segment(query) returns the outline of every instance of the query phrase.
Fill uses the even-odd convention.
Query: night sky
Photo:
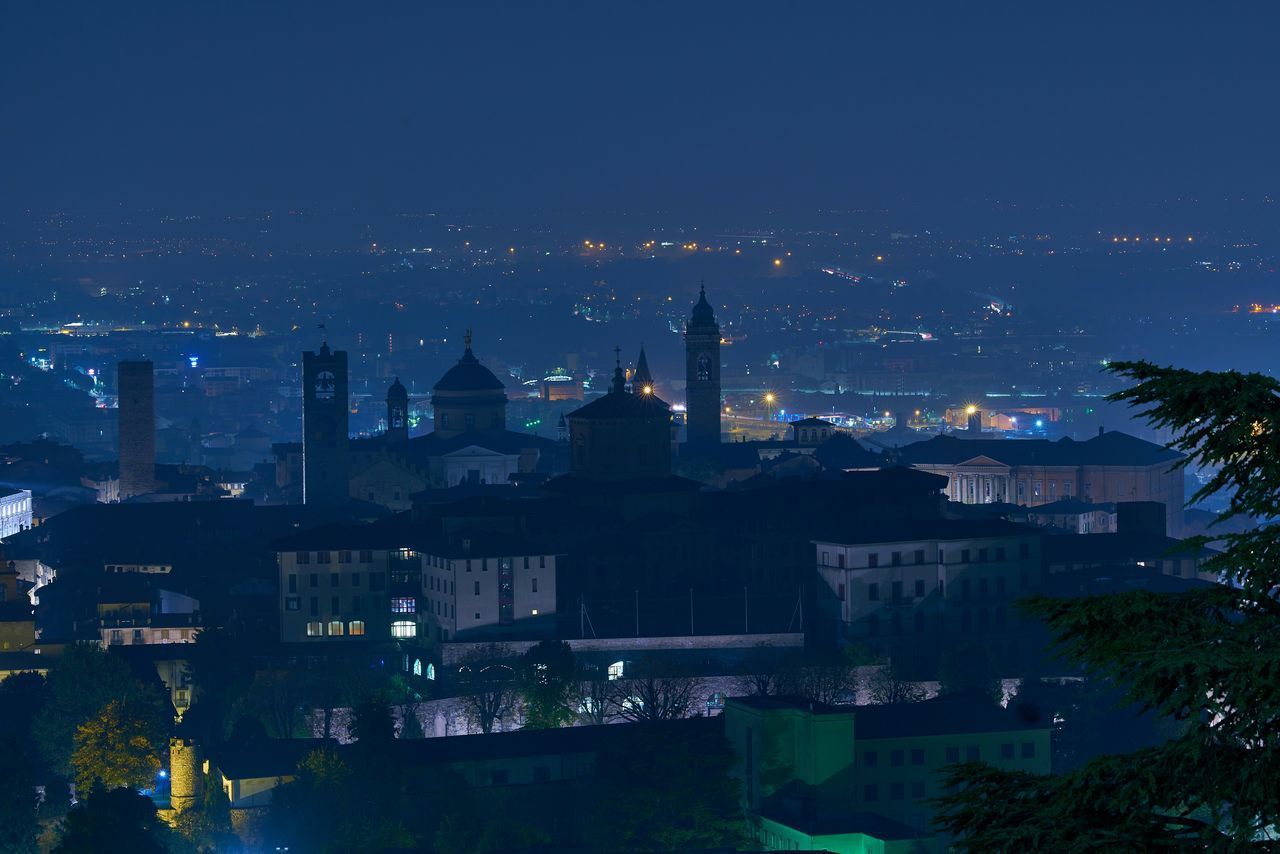
[[[1261,197],[1276,189],[1280,7],[1270,3],[981,4],[725,3],[466,4],[9,4],[0,27],[0,91],[4,91],[0,204],[12,208],[232,210],[330,205],[394,209],[474,210],[517,217],[533,211],[848,209],[977,201],[1147,203],[1173,198]]]

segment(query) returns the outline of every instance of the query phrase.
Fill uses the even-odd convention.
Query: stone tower
[[[149,361],[123,361],[118,363],[117,376],[120,499],[124,499],[155,491],[156,458],[155,404],[153,363]]]
[[[703,288],[685,330],[686,356],[686,438],[689,445],[714,445],[720,442],[721,391],[720,330]]]
[[[347,355],[346,351],[331,351],[327,343],[323,343],[319,352],[303,352],[303,504],[330,505],[344,505],[349,500],[349,411]]]
[[[397,377],[388,390],[386,401],[387,407],[387,422],[386,437],[389,444],[402,444],[407,442],[409,425],[408,420],[408,396],[407,391]]]
[[[171,799],[171,807],[177,814],[198,805],[202,796],[202,788],[203,776],[198,746],[192,739],[170,738],[169,746]]]

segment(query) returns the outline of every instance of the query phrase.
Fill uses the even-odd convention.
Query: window
[[[480,582],[475,580],[474,585],[474,595],[479,596],[480,594]]]
[[[978,745],[968,745],[965,750],[966,761],[973,762],[979,761],[980,757],[980,749]]]
[[[607,678],[611,681],[617,680],[623,678],[625,666],[623,661],[617,661],[607,666]]]
[[[925,783],[922,781],[913,781],[911,784],[911,798],[918,800],[925,798]]]
[[[330,636],[342,636],[344,633],[344,623],[340,620],[333,620],[329,622],[328,632]]]
[[[535,577],[531,579],[531,593],[538,593],[538,579]]]
[[[339,551],[339,563],[344,563],[348,564],[352,562],[352,552],[349,550]]]
[[[979,562],[987,562],[989,558],[989,550],[986,548],[979,548]]]
[[[868,784],[864,786],[864,801],[873,802],[878,800],[878,786],[875,784]]]
[[[893,800],[902,800],[905,796],[905,788],[903,783],[899,782],[895,782],[890,784],[890,798]]]
[[[867,560],[868,560],[867,566],[870,568],[876,568],[879,564],[879,554],[874,552],[868,554]]]
[[[895,749],[890,751],[890,765],[894,767],[899,767],[903,765],[905,760],[904,750],[900,749]]]
[[[925,553],[923,549],[917,549],[914,553],[914,563],[918,565],[923,564],[924,560]]]
[[[946,748],[946,763],[958,763],[960,754],[958,746],[950,746]]]
[[[429,663],[426,665],[425,678],[429,680],[435,680],[436,676],[435,668],[433,663]],[[446,637],[447,640],[447,634]]]
[[[533,770],[533,778],[535,782],[547,782],[550,778],[550,770],[549,766],[536,766]]]
[[[391,612],[397,614],[411,614],[416,612],[416,600],[412,597],[394,597],[390,599]]]
[[[911,750],[910,759],[910,765],[923,765],[925,761],[925,751],[921,748],[915,748]]]
[[[1006,551],[1004,547],[997,547],[995,552],[997,561],[1004,561],[1006,558]]]
[[[979,580],[979,595],[985,598],[988,594],[988,579],[982,576]]]
[[[1001,759],[1013,759],[1015,754],[1013,743],[1002,743],[1000,746]]]
[[[1035,743],[1030,741],[1021,743],[1021,758],[1026,759],[1034,758],[1036,754],[1035,749]]]
[[[337,596],[333,596],[331,599],[331,614],[338,614],[340,610],[340,598]]]
[[[361,600],[359,596],[353,596],[350,602],[350,613],[355,614],[359,614],[361,607]]]
[[[286,597],[286,610],[291,611],[300,611],[300,597],[294,596]]]
[[[530,569],[530,560],[527,556],[523,558],[523,569]]]
[[[330,552],[326,551],[317,551],[317,563],[324,564],[330,563]]]
[[[866,751],[863,755],[863,767],[868,768],[872,768],[877,767],[878,761],[878,753],[874,751]]]
[[[300,565],[309,564],[311,560],[310,552],[306,551],[295,552],[295,563]]]
[[[879,601],[879,589],[877,583],[870,583],[867,588],[868,596],[868,601]]]
[[[380,591],[384,589],[385,585],[385,574],[381,572],[371,572],[369,575],[369,587],[370,591]]]
[[[307,623],[306,628],[306,633],[308,637],[317,637],[322,636],[322,623],[318,621],[312,621]]]
[[[395,638],[409,638],[416,637],[417,631],[416,625],[413,621],[403,620],[399,620],[391,622],[391,636]]]
[[[465,568],[466,572],[472,572],[472,561],[469,559],[467,559]]]
[[[846,593],[845,585],[842,583],[838,583],[838,597],[841,602],[845,601]]]
[[[318,597],[312,596],[309,603],[311,616],[318,616],[319,607],[318,604]]]
[[[353,587],[359,587],[361,583],[361,575],[358,571],[350,574],[350,582]]]
[[[340,575],[336,572],[331,574],[331,586],[334,587],[340,586]]]
[[[288,577],[288,593],[297,593],[297,574],[290,574]]]
[[[891,565],[896,566],[901,565],[902,561],[902,553],[899,551],[895,551],[891,553]]]
[[[319,586],[319,577],[318,573],[311,573],[309,579],[309,584],[311,587],[315,587]]]
[[[481,613],[479,612],[475,612],[474,615],[474,620],[479,621],[481,618]]]
[[[917,579],[914,583],[914,594],[915,598],[923,598],[925,594],[925,583],[923,579]]]
[[[365,622],[360,620],[350,621],[348,625],[348,634],[352,636],[363,636],[365,633]]]
[[[828,550],[821,553],[821,564],[825,566],[830,566],[829,554]]]
[[[903,595],[903,585],[901,581],[893,581],[891,589],[892,591],[892,600],[895,604],[901,602]]]
[[[961,563],[969,563],[970,559],[971,553],[969,549],[963,549],[961,552]]]
[[[359,550],[359,563],[365,564],[372,563],[372,550]]]
[[[1030,553],[1029,544],[1027,543],[1020,543],[1019,546],[1019,558],[1025,559],[1029,557]]]

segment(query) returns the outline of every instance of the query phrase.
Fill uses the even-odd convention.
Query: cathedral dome
[[[456,365],[449,369],[432,389],[437,392],[468,392],[505,390],[505,385],[475,357],[468,346]]]

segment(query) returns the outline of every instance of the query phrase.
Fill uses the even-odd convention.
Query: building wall
[[[1016,667],[1025,651],[1020,647],[1027,628],[1012,603],[1044,586],[1039,534],[1021,536],[954,540],[922,540],[860,545],[817,542],[818,573],[837,597],[843,637],[883,652],[930,653],[935,655],[956,642],[989,644],[996,661]]]
[[[0,496],[0,540],[12,536],[32,526],[32,494],[30,490],[20,489],[8,495]]]
[[[310,550],[277,553],[280,577],[278,606],[280,610],[280,637],[282,642],[300,642],[323,639],[380,640],[390,636],[391,573],[394,553],[388,550]],[[416,612],[405,617],[414,623],[416,635]]]
[[[437,641],[448,641],[462,631],[502,625],[517,625],[531,619],[550,617],[556,613],[557,556],[552,554],[499,557],[449,558],[423,553],[422,591],[424,610],[429,629]],[[510,572],[511,604],[508,621],[504,622],[501,604],[504,574]]]

